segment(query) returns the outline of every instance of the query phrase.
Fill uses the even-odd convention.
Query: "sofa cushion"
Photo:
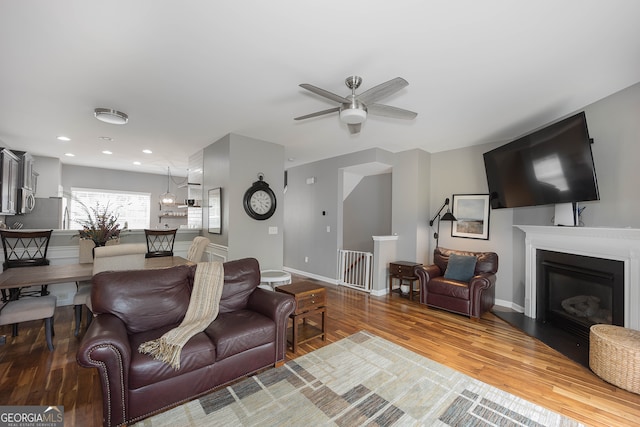
[[[216,319],[205,331],[216,347],[217,361],[261,345],[274,342],[276,338],[276,325],[272,320],[256,312],[248,310],[238,310],[238,311],[227,313],[220,313]]]
[[[427,294],[435,294],[465,300],[470,300],[470,290],[467,282],[462,282],[449,279],[440,276],[434,278],[428,282],[427,289]]]
[[[445,278],[459,281],[468,282],[473,277],[477,260],[475,256],[460,255],[451,253],[444,276]]]
[[[129,389],[135,389],[181,375],[213,364],[216,358],[216,348],[204,332],[196,334],[186,343],[181,352],[180,369],[176,370],[166,363],[158,360],[149,355],[138,352],[139,345],[150,340],[157,339],[165,333],[178,325],[176,324],[154,330],[130,335],[131,357],[129,376]]]
[[[112,313],[123,321],[129,333],[134,334],[146,331],[152,331],[170,324],[180,323],[184,317],[189,304],[193,280],[193,276],[189,266],[178,266],[171,268],[104,272],[94,275],[92,279],[91,303],[93,314]]]
[[[245,309],[250,295],[257,287],[260,283],[260,268],[257,260],[252,258],[224,262],[224,284],[218,312],[222,313],[231,312],[237,310]]]

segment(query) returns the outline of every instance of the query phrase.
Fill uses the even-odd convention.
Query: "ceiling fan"
[[[306,83],[298,85],[316,94],[337,102],[341,104],[340,106],[297,117],[293,120],[301,120],[338,112],[341,121],[347,125],[351,134],[356,134],[360,132],[362,123],[366,120],[368,114],[403,119],[414,119],[418,113],[387,105],[375,103],[380,99],[389,96],[407,86],[408,82],[402,78],[398,77],[376,86],[358,95],[355,92],[362,83],[362,78],[358,76],[350,76],[345,79],[345,84],[353,92],[349,95],[344,97]]]

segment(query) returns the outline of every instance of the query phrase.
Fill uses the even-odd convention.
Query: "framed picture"
[[[490,198],[489,194],[454,194],[452,206],[453,212],[452,212],[456,219],[452,224],[451,237],[458,237],[489,240],[489,232]]]
[[[212,234],[221,234],[221,189],[219,186],[218,188],[210,189],[208,192],[208,232]]]

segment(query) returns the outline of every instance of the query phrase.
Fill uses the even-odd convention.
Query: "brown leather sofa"
[[[110,426],[131,423],[191,399],[222,385],[266,367],[277,365],[284,361],[286,350],[286,329],[289,316],[295,309],[295,301],[291,296],[258,288],[260,281],[260,269],[257,260],[249,258],[224,263],[224,284],[218,316],[205,331],[193,336],[182,349],[180,370],[175,370],[170,366],[138,351],[138,346],[142,343],[156,338],[180,324],[188,307],[196,266],[183,266],[154,270],[137,270],[99,273],[93,277],[91,300],[95,317],[82,340],[77,355],[79,365],[98,369],[103,392],[103,425]]]
[[[418,266],[413,270],[420,282],[420,302],[426,305],[465,315],[471,318],[479,319],[481,315],[492,308],[495,302],[495,291],[496,273],[498,269],[498,255],[493,252],[476,252],[452,250],[439,247],[434,250],[434,264],[426,266]],[[448,266],[449,259],[452,254],[477,257],[473,274],[469,281],[461,281],[444,277]]]

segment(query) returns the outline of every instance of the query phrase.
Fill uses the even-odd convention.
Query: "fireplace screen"
[[[594,324],[607,324],[624,325],[624,289],[623,262],[540,250],[538,256],[538,279],[542,281],[539,291],[538,308],[538,318],[546,322],[550,322],[567,331],[588,340],[590,326]]]

